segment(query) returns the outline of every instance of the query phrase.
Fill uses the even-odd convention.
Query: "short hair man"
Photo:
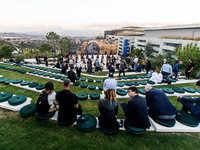
[[[181,59],[180,61],[173,66],[173,71],[175,74],[175,78],[177,81],[181,73],[180,70],[182,63]]]
[[[117,88],[117,82],[113,77],[113,73],[111,72],[109,72],[109,78],[104,81],[104,88],[106,92],[108,88],[109,89],[113,89],[116,90]]]
[[[200,97],[196,98],[189,98],[182,96],[177,96],[177,100],[181,103],[182,103],[183,107],[182,108],[183,111],[190,111],[192,115],[196,116],[200,121]],[[200,80],[196,82],[196,85],[198,88],[200,92]]]
[[[76,79],[76,75],[74,71],[73,72],[74,68],[75,67],[71,67],[70,70],[69,72],[68,70],[68,77],[70,80],[70,81],[74,83]]]
[[[161,119],[166,119],[166,120],[170,119],[174,119],[177,113],[176,107],[172,105],[172,104],[169,100],[165,93],[161,90],[155,89],[153,88],[149,85],[147,85],[144,90],[145,90],[146,94],[146,96],[147,106],[149,107],[148,112],[149,116],[153,118],[154,119],[158,118]]]
[[[56,100],[58,103],[59,107],[58,118],[58,122],[62,124],[68,125],[72,124],[76,121],[77,115],[77,114],[82,115],[82,111],[81,106],[82,105],[78,104],[78,100],[75,94],[70,92],[71,82],[68,78],[66,79],[65,79],[63,83],[64,89],[65,90],[59,91],[56,95]]]
[[[124,103],[126,102],[121,102],[120,104],[125,114],[126,119],[125,122],[125,127],[131,126],[134,127],[144,128],[149,128],[151,126],[148,117],[147,104],[145,99],[142,97],[138,95],[138,91],[137,87],[129,87],[128,92],[129,97],[132,99],[128,101],[128,104]]]

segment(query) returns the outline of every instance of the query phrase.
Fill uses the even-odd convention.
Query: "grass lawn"
[[[129,134],[125,131],[121,131],[114,135],[106,135],[100,132],[98,128],[93,131],[88,133],[81,132],[77,129],[75,125],[67,127],[62,127],[58,125],[56,121],[49,120],[45,121],[39,121],[32,117],[25,119],[20,117],[19,113],[6,110],[0,108],[0,149],[7,150],[15,149],[18,150],[28,149],[35,150],[41,149],[42,150],[51,149],[55,150],[78,149],[102,149],[100,150],[108,149],[112,149],[116,150],[121,149],[126,150],[139,149],[137,150],[162,149],[166,150],[177,149],[200,149],[200,145],[199,142],[200,138],[200,134],[194,133],[165,133],[147,132],[146,134],[138,136]],[[19,79],[28,80],[34,82],[38,82],[44,84],[50,80],[41,78],[3,69],[0,69],[0,74],[7,78],[12,79]],[[11,92],[17,95],[24,94],[33,99],[31,103],[36,103],[38,98],[39,94],[34,92],[7,85],[0,83],[0,91],[5,92]],[[83,114],[91,114],[97,117],[99,113],[98,108],[98,101],[92,100],[78,101],[82,106]],[[98,90],[93,90],[85,89],[78,87],[72,86],[71,91],[75,93],[83,93],[101,92]],[[177,102],[176,97],[169,97],[170,100],[176,107],[179,111],[181,108],[181,104]],[[63,89],[61,82],[52,81],[55,86],[55,90],[58,91]],[[176,87],[181,87],[186,86],[191,87],[196,89],[194,82],[189,84],[184,84],[176,85]],[[118,118],[125,118],[123,113],[121,107],[119,107]],[[172,87],[175,85],[166,85],[162,86],[156,86],[157,88],[168,87]],[[92,85],[98,84],[99,85],[103,85],[103,83],[91,83],[87,82],[87,84]],[[124,101],[126,102],[130,99],[118,99],[118,102]],[[85,81],[80,83],[86,83]]]

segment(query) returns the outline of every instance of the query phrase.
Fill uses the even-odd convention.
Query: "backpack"
[[[36,105],[36,111],[42,114],[48,113],[48,111],[50,108],[50,106],[48,102],[48,94],[41,94],[38,99]]]

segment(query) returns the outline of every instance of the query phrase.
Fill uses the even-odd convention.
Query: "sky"
[[[67,34],[70,36],[92,36],[103,35],[103,30],[117,29],[124,26],[166,26],[171,25],[194,24],[200,24],[200,14],[199,16],[200,0],[128,0],[60,0],[0,0],[0,32],[33,32],[38,33],[42,32],[44,33],[52,31]]]

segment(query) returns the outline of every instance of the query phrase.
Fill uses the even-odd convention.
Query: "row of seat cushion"
[[[2,65],[0,65],[1,70],[2,69],[4,69],[20,72],[18,73],[23,73],[24,75],[27,71],[22,69],[12,68],[14,67],[9,67]]]
[[[80,100],[84,100],[88,99],[88,94],[84,93],[79,93],[78,95],[77,93],[77,98]],[[94,100],[98,100],[100,98],[100,94],[98,93],[94,93],[96,92],[92,93],[89,95],[90,99]]]
[[[10,92],[6,93],[1,93],[0,96],[0,103],[3,102],[8,101],[8,102],[11,106],[15,106],[19,105],[23,103],[27,100],[27,97],[25,95],[21,95],[13,96],[13,93],[8,93]]]

